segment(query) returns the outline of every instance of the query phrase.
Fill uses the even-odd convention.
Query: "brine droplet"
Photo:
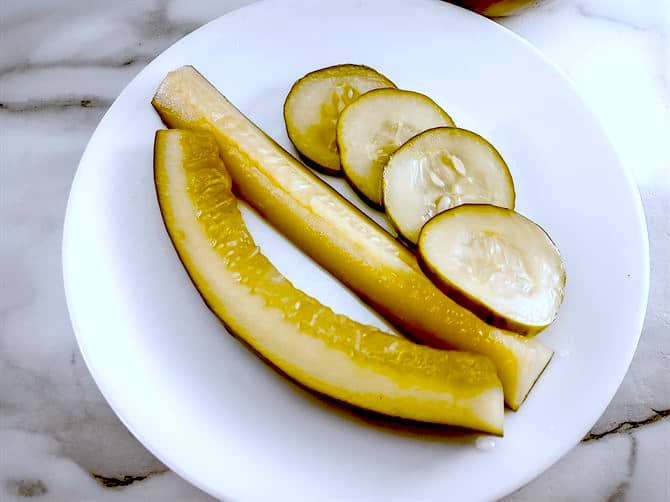
[[[475,442],[475,445],[478,450],[485,451],[489,451],[495,448],[497,443],[496,443],[495,439],[489,436],[479,436]]]

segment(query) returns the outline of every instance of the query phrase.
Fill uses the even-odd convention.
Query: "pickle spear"
[[[395,87],[391,81],[374,69],[362,65],[344,64],[320,69],[309,73],[294,83],[284,103],[284,118],[289,138],[302,157],[312,166],[328,174],[337,175],[341,171],[339,155],[336,142],[336,127],[338,118],[343,108],[361,95],[373,89]]]
[[[488,357],[471,353],[439,350],[416,344],[337,314],[292,285],[259,250],[244,223],[231,190],[231,181],[218,155],[216,140],[208,133],[177,130],[156,132],[154,172],[159,203],[166,227],[182,262],[207,304],[232,332],[247,343],[264,358],[297,382],[318,392],[358,407],[401,418],[467,427],[502,435],[504,408],[502,388],[493,364]]]
[[[168,73],[151,102],[168,127],[210,131],[214,133],[222,157],[239,193],[280,231],[316,261],[355,292],[405,333],[425,344],[439,348],[448,347],[485,354],[493,360],[503,385],[506,403],[513,409],[518,408],[552,356],[552,351],[536,341],[492,327],[444,295],[422,272],[413,254],[316,176],[251,122],[190,65]]]

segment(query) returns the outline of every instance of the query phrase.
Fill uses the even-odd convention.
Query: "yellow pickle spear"
[[[207,133],[177,130],[158,131],[155,142],[154,175],[159,204],[166,227],[181,260],[206,303],[233,333],[292,379],[313,390],[354,406],[401,418],[466,427],[502,435],[504,409],[502,388],[493,363],[486,357],[471,353],[439,350],[417,344],[339,315],[292,285],[259,250],[245,225],[231,189],[231,180],[220,158],[215,138]]]

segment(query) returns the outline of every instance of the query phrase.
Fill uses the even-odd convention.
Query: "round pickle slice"
[[[436,127],[454,125],[450,116],[431,99],[420,93],[396,89],[380,89],[366,93],[343,110],[337,124],[337,141],[343,172],[355,190],[374,208],[382,208],[382,177],[383,169],[392,153],[410,138],[423,131]]]
[[[416,136],[404,144],[390,157],[383,174],[383,199],[386,212],[396,229],[407,241],[416,244],[422,227],[430,218],[453,207],[468,203],[486,203],[514,210],[515,194],[512,177],[504,160],[492,145],[478,134],[462,129],[449,127],[431,129]]]
[[[536,334],[554,321],[563,298],[566,276],[564,266],[556,246],[545,231],[529,219],[512,210],[484,204],[466,204],[449,210],[434,217],[423,227],[419,239],[419,260],[424,271],[446,294],[490,324],[526,335]]]
[[[317,70],[306,75],[294,83],[284,103],[284,118],[289,138],[302,157],[312,166],[328,174],[340,174],[340,160],[336,143],[336,125],[339,116],[344,107],[356,99],[362,94],[374,89],[396,86],[391,81],[374,69],[362,65],[344,64]]]

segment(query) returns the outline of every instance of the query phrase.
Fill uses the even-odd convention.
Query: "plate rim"
[[[617,382],[607,397],[604,407],[596,413],[591,413],[588,426],[573,435],[574,439],[559,449],[556,454],[551,456],[547,464],[528,468],[525,476],[520,476],[512,482],[499,483],[497,489],[492,490],[495,500],[504,497],[523,487],[554,465],[579,443],[606,410],[620,387],[627,373],[638,346],[647,312],[650,287],[650,255],[648,229],[640,192],[631,169],[624,163],[597,115],[593,111],[567,74],[530,42],[510,29],[485,17],[453,4],[438,0],[421,0],[425,3],[439,4],[446,9],[454,9],[475,17],[519,43],[529,50],[561,79],[594,122],[598,132],[617,160],[618,166],[623,174],[635,209],[635,219],[641,234],[641,255],[642,261],[639,265],[643,273],[641,279],[641,298],[636,306],[634,342],[633,349],[627,356],[620,375],[611,380]],[[261,0],[234,9],[212,19],[164,49],[126,84],[96,125],[83,151],[70,187],[65,213],[61,249],[61,259],[64,290],[68,315],[82,357],[97,387],[115,414],[132,435],[154,456],[176,474],[197,488],[214,497],[226,500],[232,499],[217,487],[201,479],[195,474],[185,472],[178,464],[131,424],[131,420],[122,412],[122,408],[107,387],[101,384],[102,380],[86,349],[85,336],[78,324],[72,291],[71,274],[68,263],[74,262],[70,258],[72,246],[70,245],[72,229],[71,219],[72,207],[84,162],[94,139],[109,113],[137,79],[141,77],[156,60],[188,38],[193,37],[221,19],[241,11],[261,8],[265,4],[279,3],[279,0]]]

